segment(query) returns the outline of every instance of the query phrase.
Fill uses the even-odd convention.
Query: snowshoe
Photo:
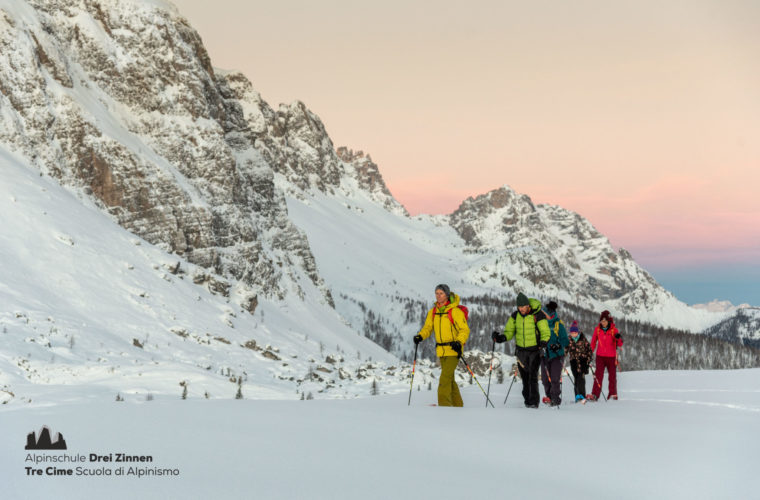
[[[616,395],[612,395],[608,398],[614,400],[618,400],[618,396]]]
[[[581,394],[579,394],[575,396],[575,400],[577,404],[579,402],[584,402],[585,404],[585,399],[583,395]]]
[[[551,403],[551,399],[550,398],[545,396],[545,397],[542,398],[542,403],[546,404],[550,404]]]
[[[586,397],[587,400],[590,401],[594,402],[597,401],[598,398],[594,395],[592,394],[588,394]]]

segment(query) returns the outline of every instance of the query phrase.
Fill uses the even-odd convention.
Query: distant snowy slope
[[[356,329],[370,335],[369,330],[381,329],[383,338],[394,352],[400,354],[410,351],[410,337],[421,327],[420,303],[432,305],[434,288],[439,283],[447,283],[461,296],[491,295],[502,298],[513,297],[521,291],[545,300],[554,299],[562,303],[578,304],[592,310],[610,309],[617,316],[698,332],[725,318],[728,314],[692,309],[664,289],[623,250],[616,253],[607,239],[580,216],[557,207],[541,205],[534,207],[527,196],[518,195],[506,187],[465,203],[451,217],[409,216],[389,211],[348,178],[333,192],[325,193],[312,189],[298,192],[284,177],[277,175],[276,184],[287,193],[289,218],[306,233],[319,270],[334,298],[337,310]],[[504,310],[498,324],[490,325],[488,330],[501,327],[511,310]]]
[[[51,179],[35,173],[14,156],[0,149],[0,226],[0,259],[5,264],[0,267],[0,400],[13,403],[29,399],[35,391],[28,384],[85,386],[100,398],[181,394],[180,382],[187,380],[190,397],[232,398],[237,390],[236,379],[241,378],[244,397],[297,399],[301,393],[327,391],[320,397],[340,397],[368,393],[372,378],[400,385],[401,377],[387,375],[387,368],[398,363],[393,356],[347,327],[333,309],[323,304],[319,291],[310,289],[308,280],[301,285],[308,291],[303,301],[295,297],[278,303],[261,299],[253,315],[237,306],[236,295],[241,287],[155,247],[120,228],[93,206],[86,206]],[[367,373],[357,380],[359,369]]]
[[[717,324],[712,326],[705,331],[705,334],[724,340],[734,341],[738,338],[744,344],[760,349],[760,308],[754,307],[743,307],[737,309],[732,316]]]

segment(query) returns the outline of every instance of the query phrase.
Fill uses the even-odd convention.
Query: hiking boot
[[[615,394],[616,395],[612,395],[608,398],[614,400],[618,400],[618,396]]]
[[[559,401],[551,401],[550,406],[551,407],[556,407],[560,406],[561,402]]]
[[[551,400],[550,398],[545,396],[545,397],[542,398],[542,403],[547,404],[548,404],[552,401]]]
[[[575,396],[575,401],[578,402],[579,402],[585,399],[583,395],[579,394]]]
[[[586,397],[586,399],[593,402],[593,401],[597,401],[598,398],[594,395],[592,394],[588,394]]]
[[[538,404],[527,404],[526,402],[525,407],[528,408],[536,409],[538,408]]]

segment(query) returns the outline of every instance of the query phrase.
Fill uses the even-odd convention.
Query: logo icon
[[[51,438],[51,432],[47,426],[44,426],[36,437],[34,430],[27,435],[27,443],[25,447],[26,450],[66,450],[67,448],[66,442],[61,433],[56,433],[55,440],[54,442]]]

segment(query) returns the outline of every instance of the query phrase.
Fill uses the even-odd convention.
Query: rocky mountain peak
[[[370,156],[362,151],[354,151],[346,147],[339,147],[336,152],[338,158],[345,164],[349,166],[349,172],[352,168],[353,172],[348,174],[355,178],[359,188],[369,194],[371,198],[383,205],[389,211],[405,216],[409,216],[407,211],[393,196],[387,186],[380,172],[378,167],[372,160]]]
[[[91,199],[121,225],[154,244],[224,276],[240,280],[255,295],[283,297],[291,291],[303,295],[303,285],[320,287],[327,302],[333,302],[322,282],[304,235],[289,221],[283,194],[275,187],[275,171],[299,172],[316,163],[320,183],[337,183],[330,173],[340,166],[321,124],[300,103],[273,113],[239,74],[215,73],[199,36],[169,3],[159,1],[69,0],[35,0],[28,2],[15,1],[0,16],[0,109],[0,142],[76,192]],[[308,155],[292,156],[282,143]],[[245,95],[245,103],[237,99],[239,93]]]
[[[536,215],[536,209],[530,198],[526,195],[520,195],[506,185],[482,195],[467,198],[449,217],[450,224],[470,247],[476,248],[485,246],[491,247],[509,244],[509,239],[514,239],[515,233],[541,222]],[[497,242],[491,238],[496,235],[500,236]],[[531,230],[541,230],[540,226]]]

